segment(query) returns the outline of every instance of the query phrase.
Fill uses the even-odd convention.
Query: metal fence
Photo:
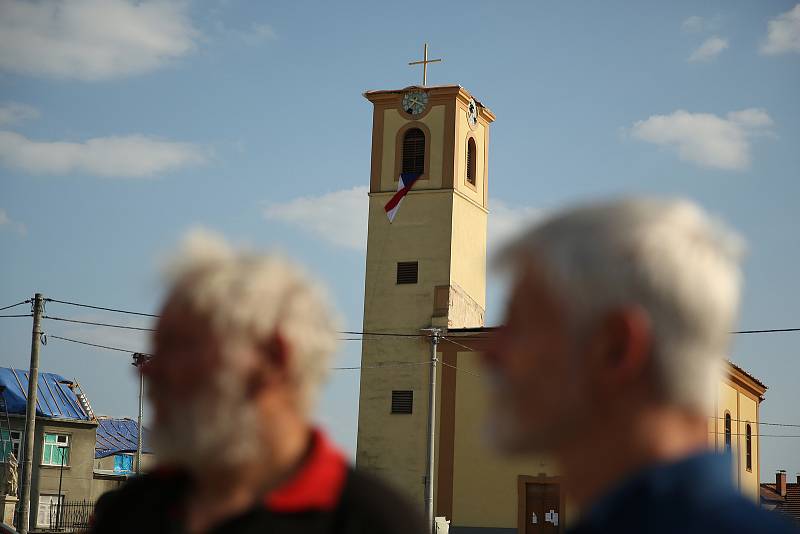
[[[89,527],[89,522],[93,513],[94,505],[93,501],[83,500],[78,501],[62,501],[60,505],[52,506],[50,510],[50,527],[46,530],[54,532],[80,532],[87,531]]]

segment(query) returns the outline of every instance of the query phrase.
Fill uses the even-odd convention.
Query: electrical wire
[[[464,369],[459,368],[456,366],[440,360],[440,364],[441,363],[446,366],[454,369],[458,372],[461,372],[469,374],[480,378],[481,376],[480,374]]]
[[[0,312],[1,311],[15,307],[24,304],[29,303],[32,301],[29,299],[17,303],[0,308]]]
[[[740,422],[758,425],[763,425],[783,427],[791,427],[800,428],[800,424],[776,423],[771,423],[759,421],[758,422],[749,420],[739,419],[733,419],[732,417],[731,422]],[[712,415],[708,417],[712,419],[718,419],[723,420],[726,418],[723,416],[714,416]]]
[[[0,315],[0,318],[12,318],[27,317],[31,317],[34,315],[32,314],[18,314],[14,315]]]
[[[151,314],[122,309],[90,305],[76,302],[47,298],[46,297],[45,302],[52,302],[86,308],[125,314],[156,318],[161,317],[156,314]],[[394,332],[370,332],[348,331],[339,331],[340,334],[368,336],[409,337],[420,337],[422,338],[431,337],[427,334],[400,333]],[[730,332],[732,334],[752,334],[775,333],[800,332],[800,327],[795,328],[758,329],[750,330],[742,330]],[[486,339],[486,336],[459,336],[460,339],[469,340],[479,340]],[[0,309],[1,310],[31,302],[30,299]],[[104,323],[99,326],[106,326]],[[113,327],[113,325],[106,325]]]
[[[152,328],[137,327],[105,323],[103,323],[58,317],[45,315],[41,318],[50,320],[97,326],[140,331],[146,331],[153,332],[156,330]]]
[[[138,351],[131,350],[115,347],[97,344],[75,339],[69,338],[53,335],[48,335],[48,339],[55,339],[62,340],[78,344],[84,345],[115,351],[124,352],[130,354],[138,353],[143,354],[146,356],[154,356],[151,354],[145,353]]]
[[[45,301],[80,307],[126,314],[156,318],[160,316],[158,315],[138,312],[127,310],[96,306],[85,304],[67,301],[58,300],[56,299],[46,298]]]
[[[764,434],[751,434],[751,437],[768,437],[791,438],[800,438],[800,435],[786,435]],[[746,434],[740,433],[736,433],[728,434],[724,432],[719,432],[709,431],[709,434],[716,434],[721,435],[723,434],[731,436],[746,436]]]
[[[138,353],[152,357],[153,355],[144,352],[98,344],[80,340],[54,335],[48,335],[48,339],[55,339],[98,348],[130,354]],[[337,367],[330,368],[330,370],[355,370],[385,368],[430,365],[429,361],[422,362],[387,362],[382,364],[365,366]],[[439,360],[442,365],[452,368],[459,372],[466,373],[481,378],[480,374],[461,368],[443,361]],[[800,428],[800,424],[774,423],[759,421],[757,425],[765,425],[781,427],[793,427]],[[788,438],[800,438],[800,435],[751,434],[751,436],[775,437]],[[725,434],[725,432],[718,432],[710,431],[709,434]],[[746,434],[736,433],[731,436],[745,436]],[[745,421],[738,419],[732,419],[732,421]],[[711,418],[717,417],[715,416],[708,416]]]

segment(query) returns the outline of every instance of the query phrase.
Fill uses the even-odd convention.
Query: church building
[[[576,514],[565,499],[556,466],[547,458],[502,459],[486,448],[480,435],[487,395],[480,377],[479,355],[493,329],[485,327],[489,131],[495,115],[463,87],[457,85],[421,86],[367,92],[364,96],[374,105],[369,200],[369,210],[357,451],[356,466],[383,477],[424,508],[426,494],[429,426],[428,414],[432,347],[436,347],[434,468],[433,472],[434,514],[450,521],[451,532],[498,533],[561,532]],[[757,500],[759,492],[759,407],[767,386],[731,363],[718,389],[716,412],[709,417],[709,442],[717,447],[730,449],[735,462],[735,478],[744,494]],[[391,223],[384,206],[402,189],[401,174],[416,179]],[[431,328],[444,334],[437,346],[432,344]]]

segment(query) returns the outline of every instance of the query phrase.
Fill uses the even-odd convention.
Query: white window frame
[[[39,494],[39,495],[36,519],[36,524],[37,528],[51,528],[52,525],[50,520],[52,516],[52,509],[54,505],[59,506],[64,502],[64,494],[43,494]]]
[[[62,463],[53,463],[52,458],[53,456],[51,452],[51,462],[45,462],[45,451],[48,446],[56,448],[64,448],[68,450],[66,451],[67,457],[67,461],[62,465],[65,467],[69,467],[70,463],[70,435],[56,432],[45,432],[43,438],[42,456],[41,465],[53,467],[61,467]],[[48,435],[56,435],[56,443],[50,443],[45,440]],[[60,438],[65,438],[62,442]]]
[[[11,429],[9,433],[12,445],[12,451],[19,462],[20,459],[20,455],[22,439],[22,430],[15,430]],[[0,435],[0,443],[2,443],[4,447],[7,441],[4,436]],[[4,458],[0,458],[0,460],[4,461]],[[4,453],[4,448],[2,449]]]

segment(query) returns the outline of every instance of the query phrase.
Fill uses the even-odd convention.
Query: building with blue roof
[[[46,529],[51,527],[60,502],[92,499],[94,456],[98,423],[87,397],[81,390],[78,382],[54,373],[39,372],[37,385],[36,424],[33,451],[31,494],[31,529]],[[0,393],[4,402],[0,406],[0,462],[5,463],[13,452],[18,461],[20,478],[23,463],[25,418],[28,389],[28,371],[10,368],[0,368]]]

